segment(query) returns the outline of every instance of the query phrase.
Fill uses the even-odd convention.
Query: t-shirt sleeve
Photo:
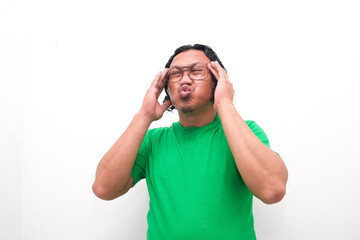
[[[148,142],[149,137],[148,136],[149,132],[148,131],[144,138],[137,155],[136,160],[133,167],[131,175],[134,181],[134,185],[142,179],[145,178],[145,174],[148,160],[149,159],[148,148],[149,143]]]
[[[251,120],[247,121],[245,121],[249,127],[253,132],[261,141],[264,144],[268,147],[270,147],[270,144],[267,136],[260,126],[258,124]]]

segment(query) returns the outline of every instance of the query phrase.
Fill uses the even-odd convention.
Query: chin
[[[190,107],[186,107],[188,108],[180,108],[177,110],[185,114],[188,113],[190,113],[194,111],[194,109]]]
[[[186,98],[184,98],[180,99],[180,101],[173,103],[173,104],[177,110],[183,113],[190,113],[194,111],[194,107],[191,103],[190,101],[190,97]]]
[[[194,111],[194,107],[189,104],[179,104],[174,105],[179,112],[184,113],[190,113]]]

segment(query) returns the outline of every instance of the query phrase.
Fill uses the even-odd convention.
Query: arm
[[[247,125],[236,110],[233,104],[233,97],[234,91],[231,83],[228,79],[226,72],[217,62],[212,62],[208,66],[218,81],[217,87],[215,93],[214,100],[215,98],[214,107],[220,117],[226,137],[235,160],[238,169],[245,183],[253,194],[265,203],[269,204],[278,202],[284,197],[286,190],[286,184],[288,176],[287,169],[281,157],[261,142]]]
[[[124,194],[131,188],[134,183],[133,179],[131,177],[131,173],[141,144],[149,127],[152,122],[161,118],[165,110],[171,105],[171,101],[164,102],[161,106],[157,100],[166,82],[166,77],[167,68],[163,73],[159,72],[152,83],[144,98],[142,106],[139,112],[134,117],[126,130],[102,158],[97,168],[95,181],[92,187],[95,195],[104,200],[112,200]]]

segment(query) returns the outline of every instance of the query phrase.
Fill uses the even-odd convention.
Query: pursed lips
[[[179,95],[183,98],[185,98],[189,96],[190,96],[190,95],[193,90],[193,88],[187,85],[183,85],[179,87],[178,91]]]

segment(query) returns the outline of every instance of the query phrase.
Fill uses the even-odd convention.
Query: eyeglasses
[[[185,71],[186,71],[190,79],[194,80],[195,81],[200,81],[206,79],[208,76],[209,71],[207,67],[201,66],[194,66],[190,67],[178,67],[170,69],[168,73],[168,78],[169,82],[173,83],[177,82],[181,80]],[[187,70],[182,70],[184,68]]]

